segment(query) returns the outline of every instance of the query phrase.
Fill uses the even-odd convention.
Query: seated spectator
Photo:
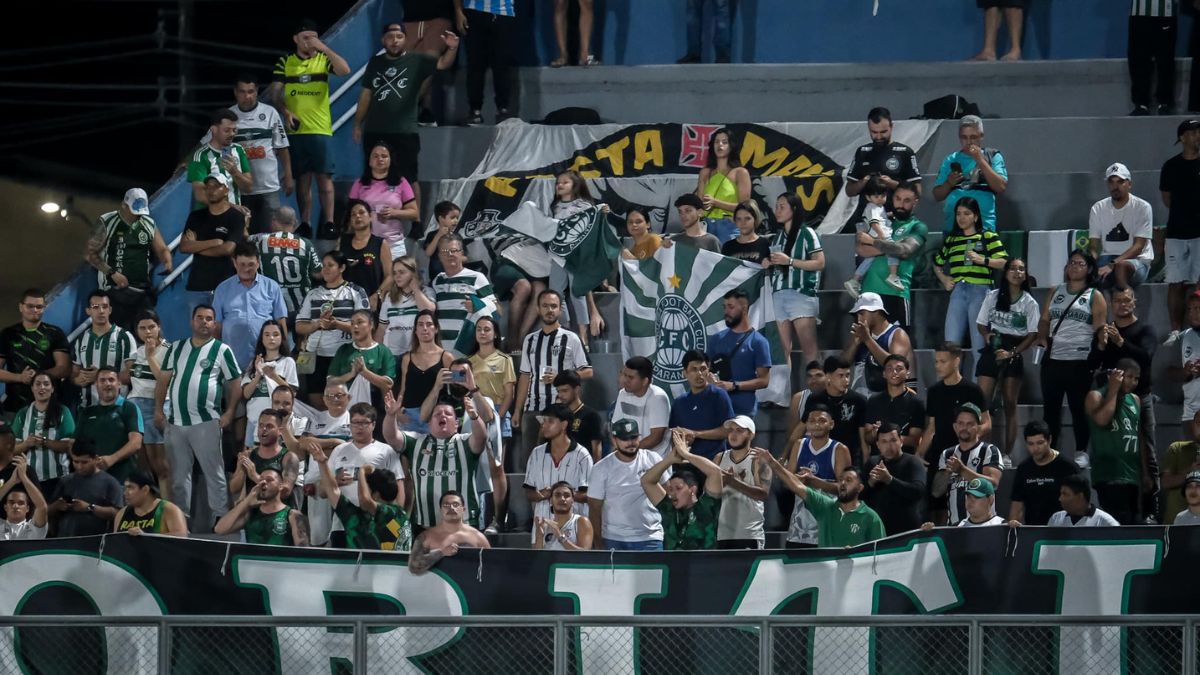
[[[461,547],[488,549],[492,548],[486,537],[479,531],[465,521],[466,504],[463,498],[457,491],[451,490],[442,493],[438,500],[440,516],[436,524],[423,530],[414,540],[413,547],[408,559],[409,570],[414,574],[423,574],[444,557],[456,555]]]
[[[857,231],[867,233],[877,241],[890,241],[892,237],[891,221],[884,208],[889,196],[889,190],[880,179],[873,179],[868,181],[866,186],[861,193],[866,203],[862,221],[858,224]],[[863,256],[851,279],[845,282],[844,286],[852,298],[856,300],[862,291],[862,281],[874,262],[875,255]],[[887,256],[888,274],[884,282],[896,290],[902,291],[906,288],[898,275],[899,259],[893,256]]]
[[[809,398],[815,394],[825,393],[827,380],[821,361],[811,360],[805,367],[805,388],[792,395],[788,410],[788,435],[789,441],[803,436],[803,434],[796,435],[797,426],[800,422],[800,415],[807,403]]]
[[[971,60],[980,61],[995,61],[997,57],[997,41],[1001,20],[1001,9],[1007,26],[1010,43],[1009,51],[1000,59],[1004,61],[1020,61],[1022,52],[1021,48],[1024,14],[1029,4],[1028,0],[977,0],[977,6],[984,10],[984,48]]]
[[[807,427],[808,413],[819,406],[824,407],[830,414],[832,421],[832,430],[829,434],[831,438],[855,452],[869,454],[864,430],[867,399],[861,394],[850,389],[850,363],[838,356],[829,356],[825,360],[823,365],[825,388],[809,396],[797,410],[797,420],[789,436],[788,445],[793,448],[809,431]]]
[[[142,471],[135,471],[124,480],[123,494],[125,505],[115,514],[113,533],[127,532],[132,535],[149,534],[161,534],[186,538],[188,534],[187,522],[181,509],[160,496],[158,492],[158,481],[152,474]]]
[[[299,463],[298,454],[284,446],[282,433],[283,417],[278,410],[267,409],[260,412],[256,426],[258,443],[253,447],[238,453],[237,467],[229,479],[229,491],[236,497],[244,496],[244,490],[259,484],[261,474],[268,469],[273,469],[279,474],[283,501],[295,506],[299,502],[292,497],[299,475]]]
[[[458,232],[461,216],[461,208],[455,203],[448,201],[442,201],[434,206],[434,227],[426,232],[423,239],[425,255],[429,258],[428,267],[428,277],[431,281],[444,271],[438,252],[440,240],[446,235]],[[464,248],[469,245],[471,241],[464,240]]]
[[[1140,490],[1153,491],[1153,481],[1146,460],[1146,451],[1139,431],[1141,404],[1139,397],[1134,393],[1140,376],[1140,366],[1131,359],[1123,359],[1107,372],[1106,383],[1088,393],[1085,404],[1090,432],[1091,479],[1094,483],[1100,505],[1104,507],[1123,525],[1136,524],[1140,507]]]
[[[888,314],[902,326],[908,326],[910,319],[909,300],[911,296],[912,278],[925,246],[928,229],[925,223],[913,216],[920,198],[916,184],[902,183],[892,190],[892,232],[890,240],[875,239],[863,231],[856,235],[856,255],[875,258],[862,280],[861,291],[881,295]],[[886,281],[891,274],[888,262],[888,257],[899,259],[895,272],[901,283],[900,289]]]
[[[535,516],[534,525],[533,548],[539,550],[582,551],[591,550],[593,542],[593,530],[590,520],[576,511],[575,495],[576,491],[569,482],[563,480],[555,483],[550,489],[550,516]]]
[[[440,327],[440,339],[444,348],[454,351],[460,334],[465,325],[484,316],[492,316],[497,312],[498,302],[489,278],[480,272],[465,268],[464,239],[456,233],[452,232],[441,237],[437,250],[437,256],[443,268],[442,272],[434,277],[431,283],[437,308],[437,316]],[[524,333],[509,331],[510,336],[520,335]],[[512,310],[510,304],[510,320]]]
[[[886,388],[886,381],[883,374],[883,364],[890,355],[899,355],[909,359],[912,355],[912,344],[909,335],[899,322],[890,321],[890,314],[879,294],[872,292],[864,292],[849,312],[856,317],[850,328],[850,338],[842,352],[842,358],[854,363],[853,388],[864,395],[882,393]]]
[[[217,522],[214,528],[216,534],[227,535],[242,531],[247,543],[281,546],[310,546],[308,519],[300,511],[285,504],[283,500],[283,484],[279,472],[273,469],[267,469],[260,476],[259,482],[225,514]]]
[[[12,472],[5,485],[8,489],[4,497],[4,519],[0,527],[0,541],[45,539],[47,533],[48,513],[47,503],[36,481],[30,478],[27,473],[28,464],[24,455],[16,455],[12,460]]]
[[[900,429],[894,423],[884,422],[877,431],[876,440],[879,454],[870,458],[864,467],[867,483],[862,499],[881,516],[887,535],[893,535],[915,529],[921,525],[920,511],[926,484],[926,470],[922,461],[916,456],[902,451]]]
[[[801,468],[793,474],[766,450],[756,449],[753,455],[768,462],[776,476],[803,501],[805,506],[813,515],[817,523],[818,547],[850,547],[886,537],[882,520],[875,511],[860,499],[864,486],[860,468],[846,465],[839,474],[836,497],[829,496],[824,491],[807,486],[804,481],[811,474],[807,468]]]
[[[838,494],[838,478],[844,469],[853,466],[852,454],[846,445],[829,436],[834,427],[832,410],[820,403],[813,402],[806,411],[805,424],[807,435],[796,443],[786,456],[786,470],[789,474],[794,472],[799,476],[798,481],[812,489]],[[786,544],[786,548],[806,548],[816,546],[819,540],[818,519],[815,513],[809,511],[805,499],[795,501],[790,516]],[[787,488],[787,481],[781,478]]]
[[[924,432],[926,409],[924,403],[907,385],[910,370],[908,358],[891,353],[884,362],[884,376],[887,383],[886,390],[868,399],[865,417],[866,437],[872,455],[878,454],[877,433],[883,423],[890,422],[900,428],[902,445],[910,453],[914,453],[921,443]],[[865,465],[870,457],[862,456],[860,465]]]
[[[328,372],[330,379],[346,382],[351,395],[352,403],[369,403],[377,409],[382,408],[383,394],[392,390],[396,373],[396,361],[388,348],[375,341],[376,317],[374,312],[364,309],[355,311],[351,318],[351,343],[342,345],[335,355]]]
[[[626,361],[619,377],[621,388],[614,403],[611,423],[615,425],[619,420],[630,419],[643,434],[638,447],[651,450],[665,458],[668,453],[670,440],[668,430],[670,423],[671,399],[661,387],[652,383],[653,364],[647,357],[635,356]]]
[[[91,325],[80,333],[72,343],[72,383],[79,388],[79,405],[86,406],[97,404],[98,396],[96,382],[100,368],[119,370],[127,359],[137,350],[136,341],[131,333],[111,322],[111,300],[109,292],[97,289],[88,294],[87,314],[91,320]]]
[[[54,381],[46,372],[40,372],[33,378],[32,387],[34,398],[32,403],[18,411],[10,428],[15,435],[16,444],[14,449],[17,454],[28,461],[28,466],[45,491],[52,493],[60,478],[69,473],[69,450],[75,436],[76,424],[70,409],[59,402],[55,395]]]
[[[1105,511],[1091,505],[1092,490],[1088,480],[1080,473],[1064,478],[1060,487],[1060,495],[1059,499],[1062,509],[1051,516],[1047,524],[1051,527],[1116,527],[1121,524]]]
[[[1180,366],[1183,382],[1183,407],[1181,420],[1185,427],[1192,426],[1195,414],[1200,411],[1200,289],[1188,295],[1186,319],[1188,326],[1176,341],[1180,342]],[[1192,436],[1196,429],[1192,428],[1184,430],[1185,435]],[[1168,339],[1163,346],[1172,346],[1175,341]]]
[[[319,449],[313,455],[321,474],[319,490],[335,505],[334,509],[339,521],[344,526],[345,548],[408,552],[412,544],[411,526],[407,512],[398,502],[402,502],[401,482],[393,471],[365,462],[355,467],[337,469],[337,475],[329,466],[329,458]],[[355,484],[356,490],[343,492],[343,487],[348,487],[351,481]],[[352,491],[357,500],[353,501],[347,497]]]
[[[99,288],[111,292],[113,323],[129,331],[134,331],[136,318],[142,311],[153,308],[155,300],[153,273],[156,259],[161,263],[165,276],[173,271],[172,255],[155,221],[150,215],[149,200],[142,188],[131,188],[126,193],[118,209],[102,215],[87,244],[85,260],[97,270]]]
[[[699,173],[695,195],[701,199],[707,229],[723,245],[739,234],[733,220],[737,205],[751,201],[752,195],[751,179],[748,171],[741,163],[741,143],[735,141],[731,129],[720,128],[710,134],[706,158],[706,165]],[[760,213],[755,221],[762,221]]]
[[[57,537],[69,537],[99,535],[111,531],[113,521],[119,508],[123,506],[122,485],[108,473],[99,469],[96,449],[90,441],[79,438],[71,447],[71,461],[74,472],[60,479],[51,497],[48,511],[55,523],[54,529]]]
[[[346,258],[345,279],[362,288],[368,297],[372,308],[377,308],[381,299],[379,291],[390,287],[391,283],[392,257],[391,248],[385,245],[385,240],[372,232],[373,208],[363,200],[353,199],[347,203],[346,223],[339,241],[338,248]]]
[[[595,464],[589,479],[588,507],[593,533],[601,536],[594,547],[603,550],[663,550],[661,515],[643,491],[640,478],[663,459],[656,452],[639,447],[641,436],[637,421],[630,419],[615,420],[612,426],[613,452]],[[661,488],[669,478],[664,473],[658,481]]]
[[[136,318],[136,336],[143,343],[132,356],[126,359],[121,375],[121,381],[129,385],[128,400],[138,408],[143,424],[143,450],[146,464],[158,481],[158,495],[165,499],[170,499],[170,473],[164,442],[164,430],[157,425],[156,420],[155,396],[158,379],[161,372],[161,360],[170,344],[162,337],[159,315],[152,310],[145,310]]]
[[[693,453],[709,459],[714,459],[725,447],[725,441],[731,431],[725,424],[735,416],[729,393],[712,383],[708,357],[700,350],[690,350],[683,355],[682,364],[689,391],[675,399],[671,405],[669,426],[673,430],[677,429],[689,439]]]
[[[1191,435],[1191,440],[1182,440],[1172,443],[1168,447],[1162,464],[1161,487],[1164,492],[1164,524],[1168,525],[1172,524],[1174,515],[1186,507],[1184,491],[1186,478],[1194,471],[1200,470],[1200,410],[1193,415],[1192,424],[1184,424],[1184,430]]]
[[[722,507],[718,521],[717,549],[747,549],[762,550],[765,545],[764,518],[764,503],[768,497],[771,483],[771,470],[763,460],[756,460],[752,455],[752,445],[756,431],[754,421],[747,416],[738,416],[724,423],[730,439],[728,449],[718,453],[713,462],[721,469],[723,481]]]
[[[942,474],[934,480],[932,512],[935,524],[957,523],[967,517],[965,506],[965,492],[967,484],[978,478],[990,480],[994,486],[999,484],[1002,476],[1000,451],[994,445],[981,440],[979,431],[982,418],[982,413],[977,406],[967,403],[959,407],[954,425],[958,443],[942,451],[936,468]]]
[[[774,268],[771,276],[772,294],[780,340],[790,373],[793,334],[806,362],[820,357],[816,331],[819,311],[818,293],[825,264],[825,256],[820,239],[815,229],[801,220],[805,210],[799,195],[786,191],[777,198],[774,210],[777,228],[770,247],[770,261]]]
[[[270,221],[270,232],[263,234],[252,235],[249,240],[257,248],[261,273],[276,282],[281,287],[289,319],[289,328],[294,328],[295,320],[306,296],[314,288],[314,281],[321,278],[322,264],[315,247],[309,239],[299,236],[296,232],[298,225],[294,209],[284,206],[273,212]]]
[[[593,0],[578,0],[578,37],[579,55],[577,65],[586,67],[600,65],[600,61],[592,54],[591,43],[594,18],[593,7]],[[555,0],[554,9],[554,20],[555,34],[559,57],[550,63],[551,67],[556,68],[568,65],[567,44],[568,0]]]
[[[986,478],[976,478],[968,482],[965,489],[965,503],[967,516],[956,525],[960,527],[973,527],[999,525],[1005,524],[1005,519],[995,514],[995,488],[992,482]]]
[[[662,517],[665,550],[708,550],[716,548],[718,523],[722,500],[723,476],[721,469],[709,460],[691,453],[685,435],[675,431],[671,435],[671,448],[666,457],[648,470],[640,479],[645,496],[655,505]],[[667,482],[666,490],[659,482],[668,467],[689,463],[690,467],[678,467]],[[702,480],[696,476],[701,473]]]
[[[239,242],[234,253],[236,275],[221,282],[214,291],[213,306],[216,316],[214,335],[230,347],[239,363],[250,364],[255,361],[257,345],[264,323],[273,322],[277,324],[280,332],[280,343],[286,351],[288,310],[284,300],[282,289],[275,281],[259,273],[259,254],[252,243]]]
[[[393,162],[393,149],[387,142],[380,140],[373,143],[369,150],[367,167],[362,176],[353,183],[349,195],[350,199],[364,201],[371,209],[371,234],[383,240],[389,249],[393,260],[406,255],[407,223],[420,220],[419,206],[413,188],[402,174],[400,164]],[[368,90],[364,88],[363,93],[368,95]]]
[[[978,204],[981,215],[982,230],[996,232],[996,197],[1006,191],[1008,183],[1008,175],[1003,155],[996,149],[983,146],[984,136],[983,120],[975,115],[966,115],[960,119],[958,136],[961,148],[947,156],[942,162],[933,190],[934,199],[944,203],[944,231],[951,232],[956,222],[956,210],[960,199],[964,197],[974,198]]]
[[[769,239],[760,236],[756,233],[763,219],[760,209],[752,199],[738,204],[734,210],[735,237],[723,242],[721,253],[726,256],[736,258],[757,265],[761,265],[768,268],[771,264],[769,259],[771,254]]]
[[[32,288],[24,291],[18,305],[21,321],[0,331],[0,381],[5,384],[6,394],[3,403],[3,412],[11,414],[30,404],[34,400],[30,386],[37,371],[47,371],[55,381],[56,388],[72,373],[71,348],[66,335],[59,327],[42,322],[42,317],[47,305],[44,291]]]
[[[1132,183],[1130,170],[1123,164],[1114,162],[1105,172],[1109,196],[1093,204],[1089,216],[1089,250],[1099,266],[1098,275],[1103,288],[1135,288],[1145,281],[1154,261],[1153,236],[1153,211],[1148,201],[1131,194]]]
[[[541,426],[541,436],[546,441],[533,449],[528,458],[523,485],[526,496],[530,503],[535,517],[546,519],[552,517],[553,486],[563,480],[573,487],[576,514],[587,516],[587,492],[593,461],[589,451],[569,437],[567,430],[571,416],[570,411],[563,404],[552,404],[536,416]]]
[[[466,36],[467,64],[467,95],[470,113],[465,123],[470,126],[483,125],[484,82],[487,70],[491,68],[496,113],[495,122],[499,123],[514,116],[510,111],[510,97],[512,89],[513,69],[511,55],[517,22],[514,3],[494,3],[487,0],[460,0],[455,3],[456,12],[455,21],[458,34]]]
[[[137,470],[136,455],[142,446],[144,425],[138,407],[120,395],[119,375],[116,370],[106,367],[98,371],[96,386],[99,396],[96,404],[80,408],[75,434],[75,443],[85,443],[93,447],[98,457],[95,464],[98,471],[108,471],[121,485],[126,478]]]
[[[637,206],[631,206],[627,209],[626,226],[631,242],[630,248],[622,249],[621,254],[623,258],[633,260],[646,260],[652,258],[664,239],[659,235],[650,231],[651,223],[647,210],[643,207]]]
[[[715,51],[716,63],[730,63],[731,51],[731,41],[732,3],[727,0],[713,0],[711,4],[713,28],[712,38]],[[702,21],[703,15],[702,10],[706,0],[688,0],[686,4],[687,18],[687,53],[676,62],[680,64],[692,64],[701,62],[702,27],[706,24]]]
[[[333,358],[343,344],[349,343],[350,319],[355,310],[370,308],[365,291],[360,287],[347,281],[344,276],[347,264],[345,256],[339,251],[334,250],[323,255],[321,272],[323,283],[317,286],[306,295],[296,318],[296,334],[308,338],[302,351],[310,353],[315,363],[312,371],[306,378],[308,398],[311,404],[319,409],[323,407],[322,393]]]
[[[739,288],[727,292],[724,297],[724,320],[727,328],[708,338],[707,352],[717,379],[712,384],[728,392],[736,414],[746,415],[752,418],[756,415],[758,406],[755,391],[768,387],[771,362],[770,345],[766,338],[751,325],[749,314],[750,299],[746,291]]]
[[[271,401],[274,391],[280,387],[298,389],[299,383],[295,360],[286,353],[283,333],[279,325],[273,322],[264,322],[261,327],[253,355],[246,361],[247,367],[241,378],[241,391],[246,413],[246,427],[243,441],[245,449],[253,447],[258,436],[257,426],[260,415],[272,408]]]
[[[180,253],[193,255],[186,286],[189,295],[188,304],[191,309],[200,304],[212,304],[213,292],[221,282],[237,274],[232,257],[238,244],[246,239],[249,220],[247,213],[230,205],[230,181],[223,174],[213,173],[203,179],[203,196],[205,207],[189,213],[178,249]]]
[[[223,177],[225,186],[230,188],[225,196],[230,204],[242,205],[241,195],[253,189],[254,181],[250,160],[244,147],[234,141],[238,131],[238,116],[230,109],[220,109],[210,118],[210,127],[203,145],[195,151],[187,165],[187,178],[192,187],[193,210],[200,210],[210,203],[206,186],[208,177],[216,175]]]
[[[1004,279],[1001,287],[989,292],[975,319],[975,327],[984,340],[983,352],[976,358],[975,375],[984,398],[975,404],[982,406],[982,400],[992,401],[996,386],[1003,380],[1002,392],[1005,420],[1005,431],[1001,446],[1007,456],[1011,452],[1017,431],[1018,401],[1025,372],[1023,354],[1037,343],[1038,318],[1041,312],[1038,304],[1030,292],[1032,283],[1028,275],[1026,262],[1020,258],[1009,258],[1005,264]]]
[[[378,323],[375,340],[385,345],[397,363],[410,350],[415,316],[421,310],[436,310],[433,288],[425,286],[415,259],[411,255],[392,259],[391,285],[386,288],[380,288],[380,301],[378,305]]]
[[[555,375],[553,383],[556,394],[556,402],[566,407],[571,416],[568,421],[567,434],[571,439],[585,448],[590,454],[594,463],[601,460],[604,435],[604,421],[600,412],[584,404],[581,398],[581,379],[577,371],[570,368]],[[509,388],[511,399],[511,382]]]
[[[1010,520],[1029,525],[1045,525],[1053,513],[1059,510],[1059,488],[1065,478],[1079,472],[1077,466],[1051,447],[1051,439],[1048,425],[1043,420],[1031,420],[1024,428],[1025,445],[1030,456],[1017,466],[1011,496]]]
[[[955,226],[946,236],[940,249],[933,257],[934,272],[943,287],[951,293],[944,325],[944,336],[949,341],[964,345],[970,340],[972,358],[977,362],[985,346],[982,333],[976,330],[976,322],[991,286],[995,270],[1005,267],[1007,254],[1001,241],[994,231],[981,230],[979,203],[969,197],[961,197],[955,207]]]
[[[1173,524],[1178,525],[1200,525],[1200,471],[1191,471],[1184,479],[1181,491],[1186,502],[1186,508],[1174,515]]]
[[[664,238],[660,246],[669,248],[677,242],[716,253],[720,253],[721,243],[717,237],[707,231],[706,225],[702,219],[704,204],[700,197],[692,193],[679,196],[674,202],[681,225],[682,231]]]

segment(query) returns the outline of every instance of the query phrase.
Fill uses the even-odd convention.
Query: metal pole
[[[357,675],[366,675],[368,671],[367,628],[362,620],[359,620],[354,623],[354,659],[353,672]]]
[[[553,653],[554,657],[553,666],[553,673],[556,675],[566,675],[567,669],[567,648],[565,623],[562,617],[556,617],[553,626]]]
[[[978,619],[971,619],[969,626],[969,631],[968,672],[973,674],[982,673],[982,629]]]
[[[171,673],[171,629],[168,623],[168,618],[164,616],[158,619],[158,672],[163,673]]]
[[[1196,659],[1197,655],[1196,651],[1197,647],[1196,642],[1196,624],[1194,620],[1189,618],[1185,620],[1183,628],[1182,651],[1182,671],[1183,675],[1196,675],[1196,670],[1197,666]]]
[[[764,618],[760,621],[759,628],[759,671],[760,675],[770,675],[773,671],[773,632],[769,619]]]

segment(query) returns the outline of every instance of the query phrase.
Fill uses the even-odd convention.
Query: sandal
[[[581,65],[585,67],[597,66],[601,65],[601,61],[593,55],[589,54],[586,58]]]
[[[555,68],[559,68],[567,65],[567,59],[564,57],[559,57],[549,63],[550,67]]]

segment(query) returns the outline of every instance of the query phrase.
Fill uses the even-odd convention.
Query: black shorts
[[[392,155],[392,164],[396,167],[399,174],[415,187],[418,180],[419,167],[418,158],[421,147],[419,134],[381,134],[363,132],[363,148],[364,162],[369,161],[370,150],[378,142],[382,141],[390,147]]]
[[[722,550],[763,550],[765,541],[756,539],[726,539],[717,541],[717,549]]]
[[[887,313],[889,320],[899,323],[901,327],[907,330],[909,323],[909,300],[901,296],[881,294],[884,308]]]
[[[512,261],[499,256],[493,264],[491,279],[496,298],[500,300],[507,300],[510,296],[512,290],[516,283],[523,279],[531,283],[536,282],[548,283],[548,277],[533,277]]]
[[[1019,354],[1014,355],[1004,364],[997,362],[994,350],[988,345],[983,351],[978,360],[975,371],[975,377],[988,377],[996,380],[1001,375],[1001,366],[1003,365],[1003,375],[1007,377],[1014,377],[1020,379],[1024,377],[1023,357]],[[1007,351],[1011,351],[1024,339],[1013,336],[1001,335],[1001,348]]]

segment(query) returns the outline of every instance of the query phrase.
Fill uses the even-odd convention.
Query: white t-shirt
[[[523,487],[541,491],[560,481],[566,481],[576,490],[587,488],[593,463],[590,453],[579,444],[571,440],[571,446],[560,462],[555,463],[549,449],[549,443],[544,443],[536,447],[530,454],[524,480]],[[550,517],[550,500],[542,500],[535,503],[533,511],[535,516]],[[574,512],[584,516],[588,515],[587,505],[576,502],[573,507]]]
[[[991,518],[981,523],[974,523],[970,521],[969,517],[962,520],[958,523],[958,527],[977,527],[997,525],[1001,525],[1006,522],[1003,518],[997,515],[993,515]]]
[[[637,422],[639,431],[644,439],[655,428],[668,428],[671,408],[671,399],[663,389],[651,383],[646,394],[640,397],[631,394],[623,388],[618,392],[611,420],[613,423],[622,419],[631,419]],[[663,457],[668,450],[670,435],[665,433],[659,444],[650,449]]]
[[[1073,523],[1070,517],[1065,510],[1057,512],[1050,517],[1047,525],[1050,527],[1115,527],[1119,526],[1119,522],[1109,514],[1098,508],[1095,508],[1077,522]]]
[[[661,514],[645,495],[640,482],[643,474],[663,459],[660,454],[642,448],[634,460],[624,463],[615,451],[594,465],[589,478],[588,499],[603,500],[601,537],[617,541],[631,542],[663,539]],[[659,482],[664,486],[670,474],[669,469]]]
[[[396,476],[397,480],[403,479],[404,475],[399,455],[390,445],[377,441],[360,448],[351,441],[340,445],[329,455],[328,464],[330,471],[336,475],[339,469],[357,477],[357,472],[364,463],[377,468],[391,470]],[[355,483],[340,487],[340,494],[357,507],[359,504],[358,488]],[[314,485],[319,484],[320,468],[316,461],[310,462],[306,483]],[[332,531],[341,531],[343,527],[335,513],[332,525]]]
[[[1007,289],[996,289],[988,292],[977,316],[976,324],[990,326],[992,330],[1000,334],[1022,338],[1037,331],[1040,318],[1040,306],[1030,293],[1024,292],[1017,302],[1011,303],[1008,311],[1002,312],[995,308],[1001,291],[1008,293]]]
[[[0,521],[0,540],[6,541],[21,540],[28,540],[45,539],[47,532],[47,525],[39,526],[34,525],[32,519],[28,519],[19,523],[14,524],[6,520]]]
[[[1128,201],[1121,209],[1115,208],[1111,197],[1098,201],[1092,206],[1089,217],[1089,238],[1101,240],[1101,255],[1119,255],[1129,248],[1135,237],[1143,237],[1147,240],[1142,250],[1136,257],[1147,264],[1153,263],[1154,255],[1151,241],[1153,226],[1153,213],[1150,204],[1145,200],[1131,194]]]
[[[892,232],[891,221],[888,217],[883,206],[868,202],[864,209],[863,216],[864,230],[873,237],[876,237],[874,230],[870,227],[870,223],[874,222],[878,222],[883,235],[883,239],[890,240]]]

